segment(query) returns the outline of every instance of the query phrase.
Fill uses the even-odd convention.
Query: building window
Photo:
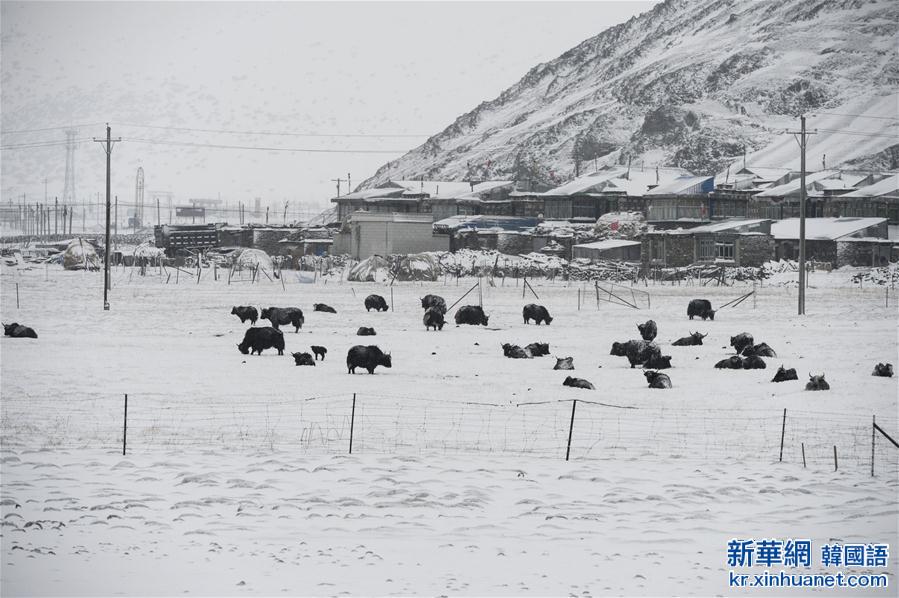
[[[716,245],[713,239],[699,239],[699,260],[713,260],[716,256]]]
[[[650,240],[651,258],[653,260],[658,260],[664,262],[665,253],[664,239],[659,238]]]
[[[734,260],[734,242],[716,242],[715,245],[715,256],[717,259],[721,259]]]

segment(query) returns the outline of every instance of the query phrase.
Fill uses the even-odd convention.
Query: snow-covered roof
[[[893,196],[899,196],[899,174],[893,174],[881,181],[867,186],[862,187],[848,193],[841,195],[840,198],[851,198]]]
[[[798,194],[801,186],[801,179],[797,176],[794,180],[765,190],[757,194],[756,197],[783,197]],[[813,188],[813,183],[819,181],[837,177],[841,173],[833,170],[827,170],[823,171],[811,172],[806,173],[806,190]]]
[[[660,195],[681,194],[709,192],[713,190],[714,176],[681,176],[665,184],[661,184],[645,193],[649,196]]]
[[[841,218],[806,218],[806,240],[834,240],[853,235],[870,227],[876,226],[886,222],[886,218],[866,218],[845,217]],[[793,218],[774,222],[771,227],[772,235],[779,240],[799,239],[799,218]]]
[[[638,241],[629,240],[623,239],[609,239],[605,240],[582,244],[577,244],[572,247],[600,250],[605,250],[623,247],[633,246],[642,244]]]
[[[382,188],[365,189],[333,198],[332,201],[339,199],[358,199],[365,200],[374,197],[388,197],[399,196],[404,192],[404,188],[400,187],[380,187]]]
[[[480,199],[479,195],[493,190],[508,186],[512,186],[515,182],[511,181],[496,180],[498,181],[485,181],[472,185],[466,182],[464,190],[460,192],[454,188],[445,191],[441,184],[440,193],[431,197],[433,199]]]
[[[740,229],[745,229],[758,228],[762,223],[770,222],[766,219],[728,219],[730,220],[721,221],[688,229],[672,231],[673,234],[683,234],[712,233],[728,231],[744,232]],[[746,229],[745,232],[752,232]]]
[[[682,177],[693,175],[689,171],[678,168],[670,168],[646,169],[631,168],[629,173],[627,167],[608,167],[591,173],[586,174],[560,186],[540,194],[544,196],[567,196],[579,194],[606,193],[621,193],[631,196],[642,196],[646,194],[650,186],[667,184]]]
[[[425,194],[429,196],[433,196],[442,194],[462,194],[471,192],[471,185],[467,182],[448,181],[410,180],[400,180],[398,181],[391,181],[392,185],[397,185],[403,188],[403,195],[418,195]]]

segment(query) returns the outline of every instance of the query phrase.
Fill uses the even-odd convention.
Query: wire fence
[[[873,414],[763,408],[732,410],[672,406],[642,407],[572,399],[521,403],[462,402],[393,395],[345,394],[299,398],[286,396],[252,399],[242,396],[220,396],[197,403],[186,397],[156,394],[131,395],[125,396],[97,394],[56,409],[51,397],[4,397],[0,418],[3,448],[93,448],[142,453],[174,448],[245,451],[288,450],[301,454],[371,454],[422,455],[430,453],[472,455],[487,453],[560,459],[637,458],[719,462],[728,459],[771,462],[779,459],[817,469],[871,471],[880,476],[899,477],[899,448],[873,426]],[[899,418],[878,415],[875,422],[895,439]]]

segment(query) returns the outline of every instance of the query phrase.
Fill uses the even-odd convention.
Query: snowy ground
[[[890,584],[896,580],[898,451],[878,437],[871,479],[871,417],[895,436],[898,430],[896,381],[869,376],[876,361],[896,361],[896,297],[879,288],[852,288],[841,273],[813,275],[805,319],[795,317],[795,289],[766,286],[738,307],[722,309],[714,322],[687,321],[686,304],[692,297],[707,297],[717,306],[753,288],[636,287],[651,294],[651,308],[639,293],[640,311],[602,302],[584,288],[578,310],[578,286],[532,282],[541,300],[523,296],[515,281],[481,291],[491,326],[424,331],[418,297],[433,291],[452,303],[477,281],[393,286],[394,312],[366,313],[361,302],[369,292],[391,297],[388,286],[370,284],[298,284],[295,273],[285,273],[285,284],[200,280],[115,271],[110,312],[103,312],[100,275],[47,268],[2,271],[2,318],[35,327],[39,340],[2,338],[2,595],[214,594],[255,595],[643,595],[752,593],[728,588],[725,549],[730,538],[811,538],[816,549],[826,542],[891,543]],[[299,306],[307,316],[301,333],[286,332],[287,355],[242,356],[235,347],[245,329],[229,311],[236,304]],[[608,353],[611,342],[637,337],[635,322],[656,319],[664,352],[673,356],[671,391],[649,390],[640,371]],[[746,330],[779,352],[762,371],[718,371],[712,365],[729,354],[729,336]],[[561,387],[566,372],[552,371],[553,357],[514,361],[503,358],[500,343],[549,342],[553,355],[574,357],[575,373],[595,384],[596,392]],[[391,350],[394,368],[350,376],[344,367],[345,350],[361,342]],[[801,374],[826,372],[831,392],[803,392],[804,381],[773,384],[770,379],[780,362]],[[520,306],[532,301],[546,305],[556,319],[550,327],[524,326]],[[328,359],[314,368],[294,366],[290,351],[308,351],[311,344],[329,347]],[[710,334],[702,347],[670,347],[670,342],[695,330]],[[128,455],[121,455],[124,394],[128,393]],[[569,462],[565,461],[573,398],[577,399]],[[373,326],[379,334],[367,340],[354,336],[358,326]],[[313,301],[335,306],[337,315],[311,312]],[[784,408],[787,414],[783,464],[778,462]],[[833,445],[838,447],[839,469],[833,472]],[[347,455],[352,418],[354,454]],[[477,288],[462,303],[478,303]],[[891,590],[867,590],[869,595],[893,595]]]

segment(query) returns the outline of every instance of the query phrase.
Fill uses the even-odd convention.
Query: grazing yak
[[[692,299],[688,305],[687,315],[691,320],[695,317],[700,317],[704,320],[709,319],[713,321],[716,311],[712,309],[711,303],[707,300],[703,299]]]
[[[517,345],[512,345],[508,343],[505,343],[501,345],[505,357],[516,359],[529,359],[533,356],[526,350]]]
[[[831,390],[829,385],[824,378],[825,377],[824,373],[818,376],[814,376],[809,373],[810,380],[806,385],[805,390],[814,391],[827,390]]]
[[[795,368],[786,369],[781,365],[772,380],[772,382],[780,382],[792,380],[798,380],[798,378]]]
[[[271,348],[277,349],[279,355],[283,355],[285,346],[283,334],[279,329],[272,327],[251,327],[245,333],[243,341],[237,345],[241,353],[246,355],[256,353],[260,355],[263,350]]]
[[[680,338],[672,343],[673,346],[694,346],[703,344],[703,339],[707,336],[697,332],[692,332],[689,336]]]
[[[248,319],[254,326],[258,319],[258,312],[256,308],[252,306],[233,306],[231,313],[233,315],[237,315],[242,323],[245,323]]]
[[[576,388],[580,388],[584,389],[595,390],[595,387],[587,380],[569,376],[563,381],[563,385]]]
[[[316,365],[312,355],[308,353],[304,352],[291,353],[294,358],[296,366],[314,366]]]
[[[313,306],[313,311],[320,312],[333,313],[337,313],[335,309],[328,305],[321,303],[314,303]]]
[[[648,383],[648,388],[661,389],[672,388],[672,384],[669,376],[663,373],[654,371],[648,371],[643,373]]]
[[[543,306],[535,304],[529,304],[524,306],[522,314],[525,324],[529,324],[529,320],[534,320],[537,325],[539,325],[544,322],[548,325],[552,322],[553,318],[549,314],[548,310]]]
[[[470,325],[487,325],[489,316],[485,315],[483,309],[479,306],[466,305],[458,309],[454,317],[457,325],[465,324]]]
[[[730,344],[735,350],[736,354],[741,354],[744,349],[753,345],[754,341],[753,337],[750,333],[744,332],[730,338]]]
[[[426,310],[430,308],[434,308],[442,314],[445,314],[447,310],[446,302],[441,296],[429,294],[422,298],[421,299],[421,307]]]
[[[549,343],[530,343],[524,348],[534,357],[539,357],[549,355]]]
[[[290,324],[294,326],[297,333],[301,329],[304,322],[303,312],[298,308],[294,307],[278,308],[273,306],[268,308],[263,308],[261,314],[261,318],[269,320],[273,328],[279,329],[280,325],[285,325]]]
[[[567,357],[563,358],[557,358],[557,362],[553,368],[555,370],[574,370],[573,361],[573,357]]]
[[[383,353],[379,347],[370,345],[368,346],[357,345],[349,349],[347,356],[347,361],[348,373],[353,374],[358,366],[367,370],[369,374],[373,374],[376,367],[381,366],[388,368],[392,368],[391,355]]]
[[[745,357],[753,356],[770,357],[776,357],[776,353],[765,343],[763,342],[756,345],[748,346],[743,349],[742,354]]]
[[[370,327],[360,327],[357,331],[357,336],[372,336],[377,334],[374,329]]]
[[[423,322],[427,330],[433,327],[435,331],[442,330],[442,328],[445,323],[444,315],[445,311],[440,311],[439,307],[428,307],[423,316]]]
[[[377,311],[388,311],[389,308],[385,299],[379,295],[373,294],[366,297],[364,301],[364,305],[367,311],[374,309]]]
[[[643,365],[643,369],[666,369],[671,368],[671,356],[663,356],[659,354],[653,354]]]
[[[327,348],[320,346],[310,346],[313,352],[317,361],[320,355],[323,362],[327,353]]]
[[[893,377],[893,368],[892,364],[888,363],[878,363],[874,368],[871,376],[886,377]]]
[[[660,348],[654,343],[641,340],[630,340],[624,343],[614,342],[610,354],[614,356],[624,356],[628,358],[631,368],[644,363],[653,357],[660,355]]]
[[[743,369],[766,369],[766,364],[760,356],[756,355],[751,355],[743,358]]]
[[[646,341],[652,341],[656,338],[657,334],[657,325],[653,320],[649,320],[643,324],[637,324],[637,327],[640,333],[642,339]]]
[[[717,369],[743,369],[743,361],[741,357],[735,355],[717,362],[714,367]]]
[[[37,339],[38,337],[36,333],[32,328],[16,323],[10,324],[3,324],[5,336],[9,336],[15,338],[32,338]]]

